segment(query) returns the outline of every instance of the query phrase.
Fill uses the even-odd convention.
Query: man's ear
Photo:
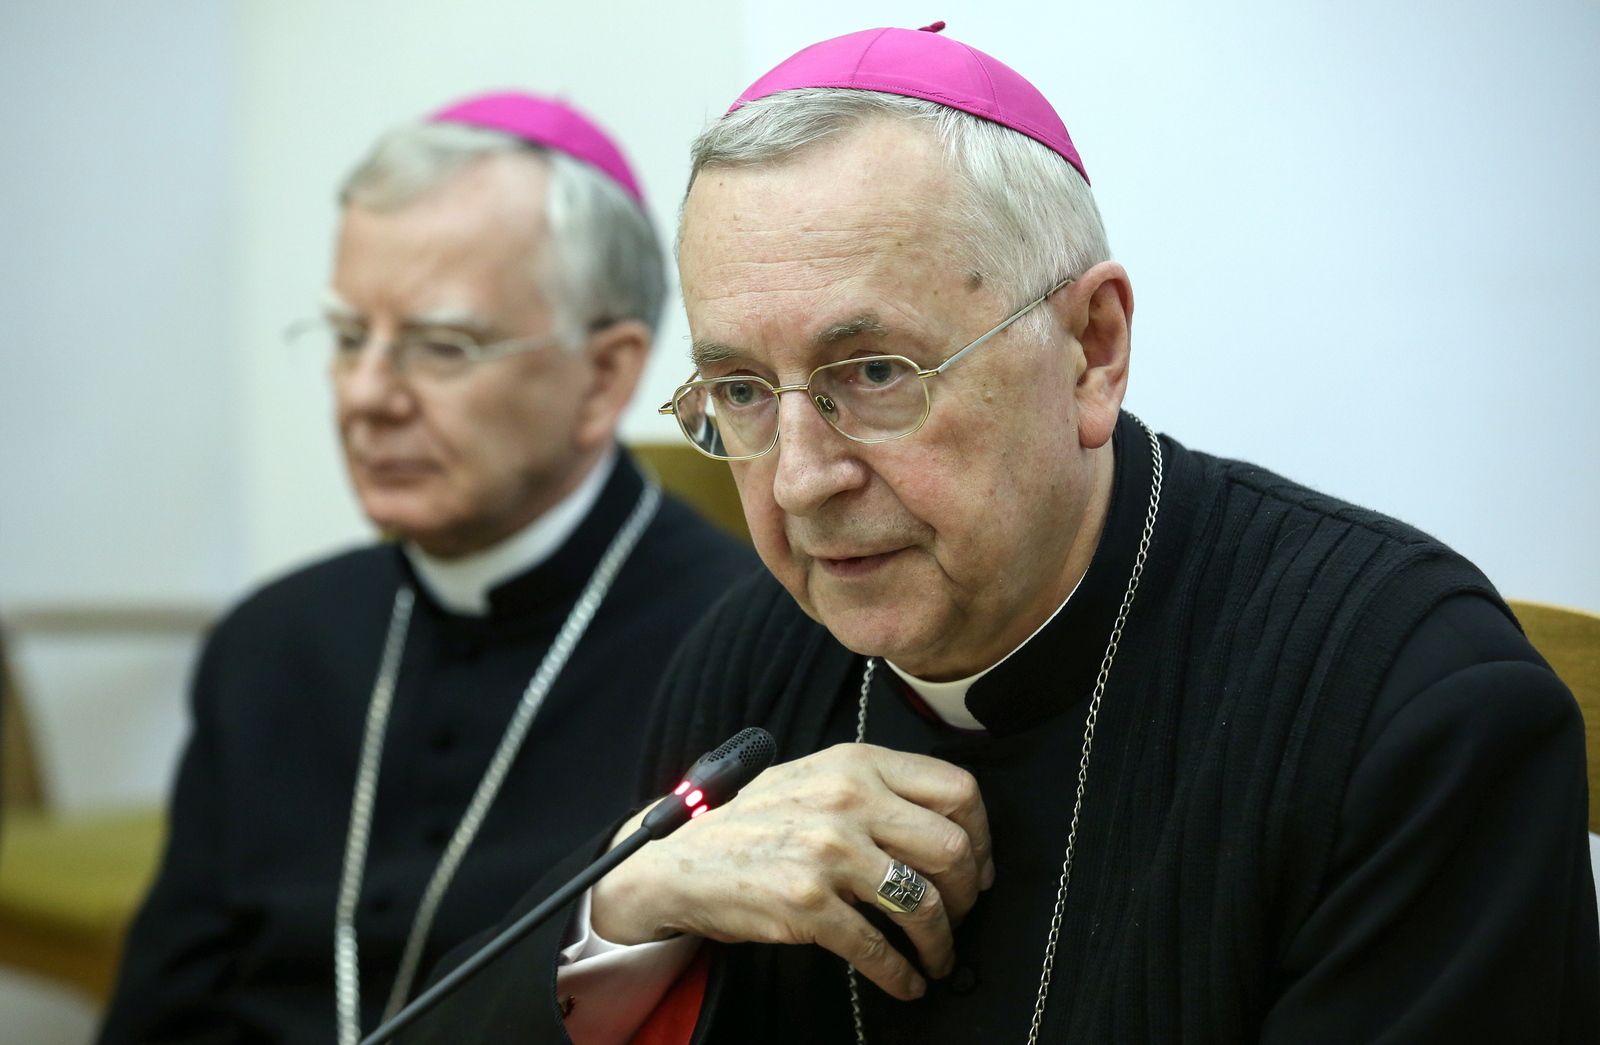
[[[587,449],[609,443],[614,437],[617,424],[633,395],[647,362],[653,339],[651,328],[637,320],[622,320],[592,333],[581,350],[589,363],[590,379],[580,415],[576,438],[580,447]]]
[[[1079,423],[1079,442],[1085,449],[1097,449],[1111,439],[1127,386],[1131,341],[1131,324],[1134,302],[1129,276],[1119,263],[1107,261],[1096,265],[1053,296],[1049,303],[1059,324],[1081,346],[1082,360],[1074,391]]]

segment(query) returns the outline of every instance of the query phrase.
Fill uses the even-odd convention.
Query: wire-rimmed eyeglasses
[[[821,415],[837,432],[856,442],[877,443],[912,435],[924,425],[932,408],[928,382],[1032,311],[1073,279],[1069,276],[933,368],[923,369],[911,360],[899,355],[878,355],[848,359],[815,367],[804,384],[776,386],[757,376],[737,375],[692,381],[679,387],[660,413],[675,416],[687,440],[703,454],[718,460],[749,460],[766,454],[778,443],[778,397],[785,392],[802,391]]]
[[[457,376],[478,363],[518,353],[533,351],[566,343],[564,336],[556,332],[505,339],[484,343],[464,331],[442,326],[425,325],[404,328],[396,334],[389,348],[390,357],[397,374],[435,379],[446,379]],[[333,314],[305,319],[291,325],[284,333],[285,340],[295,347],[305,346],[331,359],[336,375],[353,369],[372,336],[365,322]]]

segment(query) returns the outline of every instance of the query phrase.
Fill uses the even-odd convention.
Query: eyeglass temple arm
[[[933,376],[941,374],[956,362],[1008,328],[1065,286],[1073,282],[1075,278],[1069,276],[1059,282],[1041,296],[1027,304],[993,328],[931,370],[921,372],[923,376]]]
[[[480,362],[516,354],[526,351],[533,351],[550,345],[563,343],[567,338],[563,333],[552,331],[543,334],[531,335],[505,339],[485,345],[479,345],[473,357]]]
[[[658,409],[658,414],[672,416],[676,414],[676,406],[674,397]],[[693,383],[697,377],[697,372],[690,375],[683,385]]]

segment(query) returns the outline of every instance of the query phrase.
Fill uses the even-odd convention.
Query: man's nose
[[[854,455],[856,444],[835,430],[823,417],[806,390],[798,390],[794,393],[779,395],[779,440],[773,451],[777,458],[774,475],[774,500],[787,514],[804,517],[813,513],[836,494],[864,485],[868,468]]]
[[[362,345],[353,358],[336,365],[336,383],[341,406],[348,411],[396,418],[405,416],[416,408],[414,393],[397,368],[391,342],[374,334]]]

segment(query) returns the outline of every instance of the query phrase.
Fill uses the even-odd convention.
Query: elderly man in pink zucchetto
[[[132,929],[102,1043],[353,1044],[413,995],[437,958],[498,919],[543,872],[629,809],[652,697],[667,660],[694,620],[737,578],[755,567],[754,555],[659,489],[617,443],[616,428],[645,364],[665,295],[664,260],[638,183],[618,146],[590,119],[564,102],[516,92],[474,97],[384,136],[346,179],[332,275],[323,311],[291,330],[329,360],[344,460],[361,509],[390,538],[307,566],[252,593],[210,635],[192,686],[193,728],[171,802],[171,840],[157,881]]]
[[[745,579],[691,633],[664,682],[637,800],[665,794],[697,754],[745,725],[772,731],[780,760],[737,796],[623,862],[571,908],[489,965],[400,1039],[410,1045],[480,1043],[1038,1044],[1600,1042],[1600,938],[1587,850],[1583,726],[1576,706],[1479,570],[1429,535],[1247,464],[1194,451],[1121,409],[1129,375],[1132,280],[1111,257],[1083,163],[1052,105],[1016,71],[936,30],[854,33],[807,48],[766,74],[696,141],[677,258],[693,336],[693,374],[666,406],[695,448],[731,463],[756,547],[770,572]],[[602,833],[524,899],[533,904],[635,824]],[[1251,291],[1197,271],[1244,309]]]

